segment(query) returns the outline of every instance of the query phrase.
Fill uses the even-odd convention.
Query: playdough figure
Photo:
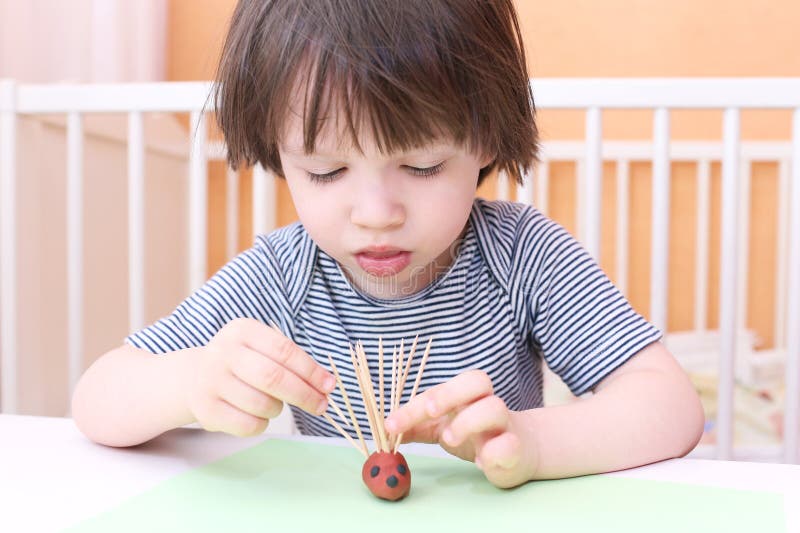
[[[379,387],[377,396],[373,386],[367,357],[362,344],[358,342],[355,348],[350,345],[350,353],[366,411],[368,423],[376,444],[376,451],[370,455],[347,393],[333,359],[329,356],[329,360],[350,417],[349,422],[341,408],[329,399],[329,404],[346,424],[354,428],[358,437],[358,443],[326,412],[322,416],[366,458],[362,471],[362,479],[373,494],[379,498],[394,501],[402,499],[409,494],[411,476],[409,467],[404,457],[397,451],[404,434],[388,435],[383,424],[385,413],[383,366],[384,355],[382,339],[378,338],[378,350]],[[400,341],[400,348],[393,350],[391,396],[388,403],[390,412],[399,407],[416,349],[418,338],[415,338],[409,354],[404,354],[404,341]],[[432,339],[429,339],[417,371],[417,375],[411,393],[411,399],[415,396],[419,387],[421,376],[430,353]]]
[[[410,491],[411,474],[406,461],[402,454],[387,452],[375,452],[369,456],[362,469],[362,479],[372,493],[379,498],[394,501],[404,498]]]

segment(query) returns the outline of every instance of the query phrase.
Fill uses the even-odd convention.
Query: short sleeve
[[[157,354],[206,345],[223,326],[235,318],[253,318],[265,323],[273,321],[279,324],[283,322],[280,317],[288,316],[285,283],[279,258],[265,236],[259,236],[253,247],[241,253],[225,265],[204,284],[187,298],[169,315],[140,330],[129,335],[124,342],[135,347]]]
[[[534,251],[529,257],[536,257],[536,265],[530,269],[528,301],[533,342],[540,349],[546,363],[568,386],[576,396],[593,389],[604,378],[646,346],[660,338],[662,333],[634,309],[588,253],[566,230],[554,222],[539,215],[539,225],[529,233]]]

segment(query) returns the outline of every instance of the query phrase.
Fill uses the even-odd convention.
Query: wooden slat
[[[239,176],[238,172],[227,166],[226,171],[226,257],[230,260],[235,256],[238,250],[239,214]]]
[[[267,233],[276,227],[276,212],[275,207],[276,195],[274,177],[265,169],[260,165],[256,165],[253,169],[253,234],[255,235]]]
[[[133,111],[128,114],[128,225],[129,311],[129,330],[133,332],[145,326],[144,311],[144,297],[145,293],[144,272],[145,251],[144,242],[144,142],[143,119],[141,112]]]
[[[66,197],[67,227],[66,237],[67,245],[67,305],[68,369],[69,398],[83,371],[83,293],[84,289],[83,276],[83,178],[84,144],[82,116],[77,112],[69,112],[67,120],[67,193]]]
[[[708,299],[709,256],[710,240],[710,212],[711,208],[710,197],[711,184],[710,177],[710,161],[702,158],[697,164],[697,188],[696,199],[697,205],[696,210],[697,216],[696,229],[694,303],[694,327],[697,332],[705,331],[707,327]]]
[[[670,198],[670,154],[669,150],[670,132],[669,111],[663,107],[655,110],[654,121],[654,156],[652,166],[652,211],[650,303],[650,321],[663,332],[667,332],[667,303],[669,278],[668,274],[669,260],[669,220]]]
[[[717,436],[717,458],[726,460],[731,459],[733,454],[733,425],[734,363],[737,346],[737,333],[738,251],[739,227],[738,220],[739,212],[739,170],[740,113],[738,109],[730,108],[724,112],[723,135],[724,153],[722,167],[722,232],[720,306],[720,328],[721,338],[718,385]]]
[[[800,106],[794,110],[792,124],[792,140],[793,152],[790,191],[791,199],[789,205],[790,220],[789,225],[789,236],[790,240],[787,288],[788,293],[786,359],[786,394],[784,416],[784,461],[797,464],[800,444],[800,326],[800,265]]]
[[[17,244],[16,233],[17,229],[16,212],[16,146],[17,142],[16,119],[16,83],[0,80],[0,365],[0,407],[3,413],[12,414],[17,413],[17,375],[18,365],[17,342]]]
[[[617,161],[616,176],[616,229],[615,284],[625,296],[628,292],[629,239],[630,233],[629,221],[630,209],[630,162],[624,158]]]
[[[206,281],[207,273],[207,246],[208,232],[207,225],[208,183],[207,162],[205,150],[207,132],[205,114],[198,110],[193,110],[190,116],[190,129],[191,147],[189,157],[189,263],[188,267],[189,277],[189,285],[188,289],[190,293],[196,290]]]
[[[600,256],[600,239],[602,195],[602,112],[600,108],[592,107],[587,110],[586,117],[586,153],[584,166],[583,187],[579,187],[579,196],[583,201],[578,203],[583,207],[579,211],[579,233],[588,252],[599,262]]]

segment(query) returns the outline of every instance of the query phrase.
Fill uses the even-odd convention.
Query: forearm
[[[688,379],[681,373],[667,373],[644,369],[622,374],[591,397],[566,405],[532,410],[520,413],[524,440],[533,445],[525,446],[536,451],[534,479],[562,478],[624,469],[684,455],[693,449],[701,436],[703,424],[703,412],[697,396]]]
[[[130,446],[144,442],[168,430],[194,421],[185,401],[185,388],[187,360],[193,356],[192,350],[182,350],[166,355],[156,355],[128,346],[123,346],[107,353],[97,360],[80,379],[72,398],[72,414],[77,425],[84,434],[95,442],[111,446]]]

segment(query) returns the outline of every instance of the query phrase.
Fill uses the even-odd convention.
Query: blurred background
[[[517,0],[532,78],[653,77],[800,77],[799,1],[792,0]],[[0,0],[0,77],[23,83],[96,83],[212,80],[235,0]],[[20,413],[62,416],[68,412],[65,367],[63,203],[64,121],[56,117],[21,120],[19,148],[21,233],[20,322],[26,324],[20,338]],[[87,291],[85,295],[85,365],[120,343],[128,332],[126,319],[125,174],[125,116],[86,118],[87,154],[95,154],[86,164],[86,263]],[[186,208],[182,199],[187,161],[171,156],[170,147],[186,145],[189,117],[178,114],[154,114],[146,119],[147,147],[148,256],[146,265],[148,322],[170,312],[185,295],[184,282]],[[750,222],[746,325],[754,352],[775,347],[776,289],[778,166],[774,161],[751,164],[751,201],[746,207]],[[693,329],[697,209],[695,165],[673,162],[671,188],[668,331],[681,332]],[[233,227],[236,251],[252,244],[251,172],[241,172],[237,192],[240,205],[234,227],[226,212],[226,168],[222,161],[209,161],[207,270],[210,275],[232,254],[225,237]],[[630,254],[624,281],[628,298],[643,315],[649,314],[651,164],[630,162]],[[576,163],[553,161],[549,167],[548,214],[571,231],[576,231]],[[720,165],[713,163],[711,174],[707,328],[716,329],[719,315]],[[721,141],[722,111],[707,110],[670,112],[672,141]],[[604,164],[600,264],[616,283],[615,171],[613,161]],[[772,441],[779,432],[779,389],[753,388],[739,405],[752,404],[750,438]],[[652,111],[607,110],[603,112],[603,140],[646,141],[653,137]],[[791,137],[790,111],[743,111],[742,141],[784,142]],[[583,140],[585,124],[584,112],[547,110],[538,114],[544,140]],[[297,219],[284,183],[276,179],[277,226]],[[699,389],[715,387],[713,375],[693,374]],[[495,198],[497,178],[488,180],[478,194]],[[569,401],[565,392],[553,391],[551,401]]]

